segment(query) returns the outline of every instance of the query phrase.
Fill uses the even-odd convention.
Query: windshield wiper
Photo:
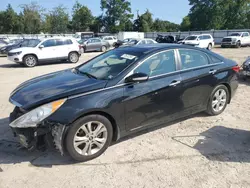
[[[74,68],[74,70],[81,74],[83,74],[89,77],[90,78],[98,79],[97,78],[97,77],[87,72],[83,72],[76,68]]]

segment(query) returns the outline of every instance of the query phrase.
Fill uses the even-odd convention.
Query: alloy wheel
[[[105,144],[107,140],[108,136],[107,128],[100,122],[96,121],[91,121],[82,125],[77,131],[75,135],[73,140],[74,144],[74,148],[80,155],[89,156],[94,154],[101,150]]]
[[[25,62],[27,66],[31,67],[35,65],[36,64],[36,60],[35,57],[31,56],[30,56],[26,58]]]
[[[70,56],[70,61],[74,63],[78,61],[78,55],[76,53],[72,53]]]
[[[215,112],[219,112],[224,109],[225,106],[227,101],[227,94],[225,90],[224,89],[220,89],[216,91],[213,97],[212,103],[212,107]]]

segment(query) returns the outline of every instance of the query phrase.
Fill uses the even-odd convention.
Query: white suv
[[[8,59],[11,61],[18,63],[22,63],[26,66],[28,67],[32,67],[36,66],[38,62],[46,62],[50,61],[67,60],[73,63],[77,63],[81,54],[80,53],[80,47],[78,43],[75,39],[69,38],[48,38],[50,39],[38,40],[40,39],[35,39],[30,43],[29,43],[28,47],[23,47],[11,50],[8,54]]]
[[[214,41],[213,37],[209,34],[202,34],[200,35],[191,35],[185,38],[182,42],[183,44],[190,45],[197,47],[204,48],[211,50],[214,46]]]
[[[103,39],[103,40],[108,42],[110,46],[114,46],[117,41],[117,38],[113,36],[105,36],[101,38]]]

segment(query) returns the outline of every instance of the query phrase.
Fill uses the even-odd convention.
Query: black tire
[[[69,53],[68,57],[68,61],[71,63],[77,63],[79,60],[79,54],[76,52],[72,52],[70,53]]]
[[[101,49],[102,52],[106,52],[107,48],[106,46],[102,46]]]
[[[207,111],[206,111],[209,115],[214,116],[221,114],[225,109],[226,108],[228,103],[230,99],[230,97],[229,99],[230,95],[228,89],[225,85],[218,85],[217,88],[216,86],[210,96],[207,107]],[[213,103],[212,105],[213,100],[215,97],[216,92],[220,90],[224,90],[226,93],[226,99],[224,107],[220,110],[219,111],[215,111],[213,107]]]
[[[210,50],[212,49],[212,45],[213,44],[209,43],[207,49]]]
[[[236,48],[240,48],[241,46],[241,41],[237,41],[236,46]]]
[[[31,55],[26,55],[23,59],[23,64],[27,67],[33,67],[37,65],[38,61],[36,57],[37,56]]]
[[[75,122],[73,124],[69,129],[65,140],[66,148],[69,154],[74,160],[82,162],[88,161],[93,159],[99,156],[108,148],[111,143],[113,135],[113,130],[111,122],[106,118],[104,116],[98,115],[89,115],[82,118],[81,118]],[[74,147],[74,137],[77,132],[81,126],[91,121],[97,121],[101,123],[106,127],[107,131],[107,138],[105,143],[101,149],[97,152],[91,155],[83,155],[78,153]]]

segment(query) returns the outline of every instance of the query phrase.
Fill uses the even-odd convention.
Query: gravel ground
[[[8,126],[8,116],[14,107],[8,101],[9,94],[16,86],[26,80],[43,74],[60,70],[75,66],[75,64],[63,63],[58,63],[38,66],[34,68],[25,68],[7,61],[6,58],[0,58],[0,94],[0,188],[5,187],[99,187],[120,187],[124,188],[131,187],[174,187],[178,188],[183,187],[190,187],[194,188],[207,187],[242,187],[250,187],[250,115],[250,80],[240,83],[237,93],[231,103],[223,114],[215,117],[210,117],[202,113],[182,120],[133,135],[111,146],[103,155],[96,159],[85,163],[73,163],[66,157],[62,157],[56,152],[51,151],[47,152],[28,152],[19,147]],[[250,54],[250,48],[232,49],[225,49],[215,48],[214,51],[222,55],[237,61],[240,65]],[[80,62],[83,62],[99,53],[90,53],[82,55]]]

